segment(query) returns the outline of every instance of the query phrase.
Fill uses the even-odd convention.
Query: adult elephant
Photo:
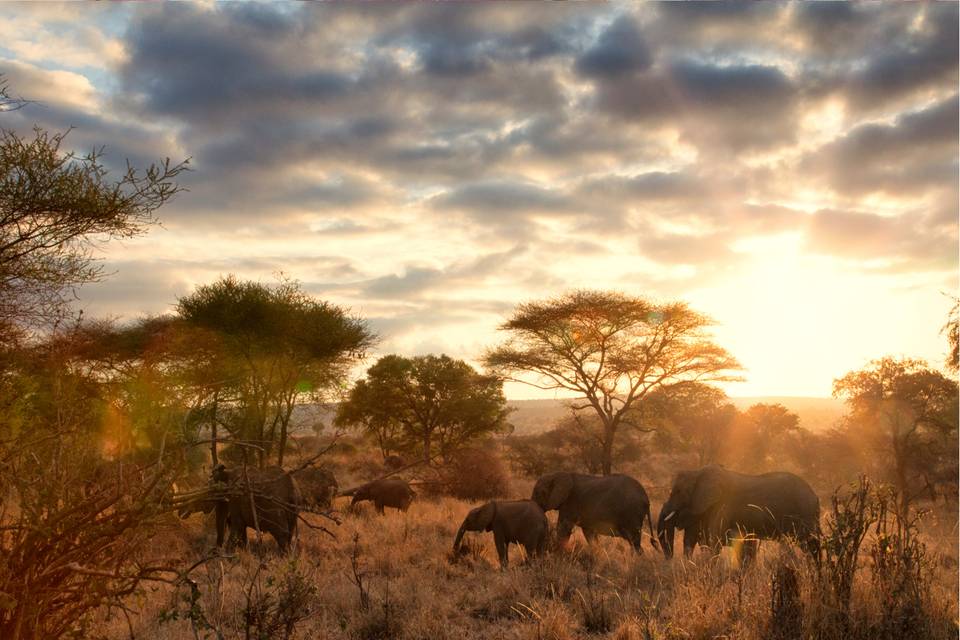
[[[468,531],[474,532],[487,531],[493,532],[495,544],[501,568],[506,569],[508,565],[508,547],[510,543],[517,543],[523,546],[528,556],[542,555],[546,548],[549,527],[545,514],[538,504],[530,500],[514,500],[512,501],[491,501],[470,511],[465,518],[456,535],[453,547],[454,554],[459,552],[464,533]]]
[[[372,501],[378,513],[383,514],[385,507],[391,507],[403,511],[407,510],[415,494],[408,483],[403,479],[392,477],[376,480],[361,486],[354,491],[351,506],[364,501]]]
[[[667,557],[672,556],[676,528],[684,531],[684,552],[688,557],[697,543],[711,546],[718,554],[722,546],[744,538],[775,539],[785,535],[793,535],[815,556],[819,548],[819,499],[807,482],[792,473],[776,472],[754,475],[741,474],[714,464],[698,470],[679,472],[674,479],[670,496],[660,511],[657,530],[662,549]],[[756,545],[748,545],[748,553],[755,552]]]
[[[645,518],[651,537],[651,545],[656,546],[653,536],[649,498],[643,486],[632,477],[620,474],[597,476],[565,472],[557,472],[540,477],[533,488],[532,498],[544,511],[559,510],[558,527],[558,539],[565,544],[572,532],[574,526],[580,526],[589,543],[598,535],[613,535],[626,539],[636,551],[641,552],[643,522]]]
[[[302,498],[301,491],[294,477],[279,467],[268,467],[261,470],[248,467],[227,469],[222,464],[214,469],[211,478],[222,498],[216,505],[217,546],[223,546],[225,530],[229,526],[230,536],[227,542],[228,546],[238,545],[244,547],[247,541],[246,530],[252,528],[272,534],[282,552],[288,549],[296,532]]]
[[[301,491],[304,504],[311,507],[326,509],[331,507],[333,498],[337,495],[339,485],[333,473],[324,468],[307,467],[294,471],[293,475]]]

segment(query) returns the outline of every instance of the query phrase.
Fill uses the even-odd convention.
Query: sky
[[[0,4],[0,70],[15,93],[36,102],[0,116],[0,126],[27,133],[33,125],[69,133],[67,145],[80,152],[103,146],[112,167],[191,158],[183,194],[157,212],[162,224],[139,238],[102,246],[108,280],[82,289],[78,303],[87,314],[128,319],[172,311],[178,297],[227,273],[268,283],[285,273],[314,295],[363,315],[380,337],[376,355],[446,353],[473,362],[504,337],[496,331],[517,303],[580,288],[610,289],[663,301],[680,299],[715,318],[714,338],[743,363],[745,381],[725,387],[732,396],[828,396],[834,379],[883,355],[919,357],[942,365],[947,343],[940,331],[958,286],[958,8],[956,4],[816,3],[798,4],[369,4]],[[531,387],[510,384],[508,398],[543,397]]]

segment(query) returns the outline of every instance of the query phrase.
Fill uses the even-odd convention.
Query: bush
[[[476,500],[496,498],[507,495],[509,490],[509,476],[501,460],[494,454],[478,449],[463,449],[454,454],[449,461],[440,471],[442,485],[449,495],[466,500]]]

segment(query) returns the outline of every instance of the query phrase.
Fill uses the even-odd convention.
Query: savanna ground
[[[665,558],[645,541],[643,555],[635,555],[622,539],[602,538],[590,548],[577,532],[570,550],[554,549],[546,558],[526,560],[520,548],[512,545],[510,569],[499,571],[491,534],[467,534],[467,551],[455,558],[450,548],[459,523],[475,502],[422,495],[405,514],[388,508],[385,516],[378,516],[369,503],[350,511],[348,497],[334,503],[343,523],[332,528],[336,538],[301,524],[298,543],[290,554],[280,554],[269,535],[259,544],[254,533],[249,549],[202,563],[190,574],[194,583],[153,586],[127,601],[128,611],[114,610],[99,627],[106,638],[452,638],[557,639],[587,637],[627,639],[678,638],[957,638],[957,514],[942,506],[928,513],[919,525],[925,549],[915,595],[895,592],[874,573],[877,533],[868,531],[861,547],[848,616],[841,616],[814,564],[792,545],[764,542],[755,564],[739,570],[729,549],[715,559],[703,548],[690,561]],[[183,522],[171,517],[152,540],[148,555],[163,558],[178,556],[192,564],[210,555],[214,539],[212,517],[195,516]],[[634,472],[650,490],[654,518],[668,491],[669,479],[661,483]],[[359,466],[341,458],[333,461],[345,487]],[[510,497],[529,497],[532,481],[515,477],[510,483]],[[830,511],[830,494],[820,493],[825,521]],[[322,516],[306,514],[308,522],[330,525]]]

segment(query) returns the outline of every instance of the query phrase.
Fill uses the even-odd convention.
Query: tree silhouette
[[[543,389],[575,392],[580,398],[573,410],[592,409],[601,421],[603,429],[603,474],[611,473],[614,440],[621,425],[632,424],[631,411],[651,390],[680,383],[731,380],[737,379],[730,372],[740,368],[739,363],[724,349],[712,342],[707,330],[713,321],[682,303],[657,304],[644,298],[603,291],[576,291],[551,299],[522,303],[500,329],[510,334],[507,342],[485,354],[485,364],[496,373]]]
[[[906,513],[912,501],[924,492],[933,492],[937,483],[956,482],[957,470],[958,384],[930,367],[922,360],[886,357],[872,362],[862,370],[853,371],[834,381],[833,394],[845,398],[851,413],[846,420],[848,430],[872,449],[876,463],[891,478],[899,492],[902,511]]]
[[[178,314],[186,325],[216,333],[229,364],[226,378],[217,395],[221,412],[218,422],[227,428],[236,439],[255,446],[260,466],[276,446],[278,464],[282,464],[289,426],[295,406],[305,398],[322,399],[322,393],[342,383],[349,369],[373,343],[374,337],[362,320],[349,316],[344,309],[308,296],[295,281],[283,281],[274,288],[258,282],[244,282],[230,276],[205,286],[178,301]]]
[[[389,355],[381,358],[353,388],[348,398],[341,406],[336,421],[341,425],[357,424],[380,440],[382,449],[389,438],[390,446],[405,451],[419,451],[426,463],[438,453],[446,457],[460,447],[486,434],[503,430],[508,412],[502,390],[502,383],[497,377],[480,374],[465,362],[445,355],[431,355],[408,358],[396,355]]]

